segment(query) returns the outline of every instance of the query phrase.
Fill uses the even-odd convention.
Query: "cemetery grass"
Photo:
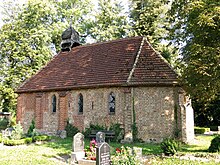
[[[63,165],[68,164],[69,159],[72,148],[72,139],[70,138],[65,139],[61,139],[54,137],[53,136],[52,141],[48,142],[45,142],[41,144],[31,144],[27,145],[11,146],[0,146],[0,164],[3,165],[36,165],[40,164],[55,165]]]
[[[0,146],[0,165],[27,165],[32,164],[30,165],[40,164],[55,165],[69,164],[72,147],[72,138],[61,139],[53,137],[52,141],[41,144],[34,144],[18,146]],[[190,154],[198,156],[204,158],[209,157],[213,157],[217,154],[212,154],[207,152],[207,150],[213,137],[214,136],[196,136],[197,143],[193,145],[181,145],[181,150],[179,151],[177,156],[169,157],[162,157],[162,150],[160,149],[160,145],[156,144],[137,143],[127,144],[123,144],[112,142],[110,142],[111,149],[111,153],[114,154],[116,149],[121,147],[122,145],[126,147],[127,146],[131,147],[135,146],[137,147],[141,147],[143,151],[143,157],[151,157],[146,163],[155,164],[165,164],[169,165],[178,164],[186,165],[190,164],[194,165],[201,164],[208,165],[212,165],[216,164],[214,161],[204,162],[185,160],[180,160],[178,156]],[[89,140],[85,138],[85,146],[89,145]]]

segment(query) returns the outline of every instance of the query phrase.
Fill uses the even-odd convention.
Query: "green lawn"
[[[50,165],[69,164],[69,156],[71,152],[72,146],[72,139],[68,138],[63,140],[61,139],[55,138],[50,142],[46,142],[48,143],[38,145],[36,144],[8,147],[10,146],[0,146],[0,165],[30,165],[45,164]],[[124,144],[122,145],[131,147],[135,146],[137,147],[141,147],[143,151],[143,155],[150,155],[153,157],[149,160],[148,164],[155,164],[180,165],[178,164],[187,165],[193,165],[202,164],[206,165],[208,164],[213,165],[217,163],[213,162],[204,162],[185,160],[180,160],[179,155],[191,154],[197,156],[202,157],[211,157],[211,158],[216,156],[216,154],[211,154],[206,152],[210,144],[210,142],[213,136],[197,136],[196,144],[192,145],[182,145],[181,150],[176,157],[161,157],[162,150],[161,150],[159,145],[153,144],[138,143],[128,144]],[[114,153],[116,148],[121,148],[122,144],[116,143],[110,142],[111,152]],[[85,140],[85,146],[89,144],[89,140]]]

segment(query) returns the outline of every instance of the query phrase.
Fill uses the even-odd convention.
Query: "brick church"
[[[62,34],[61,51],[43,68],[37,73],[21,85],[17,90],[18,95],[17,106],[17,122],[19,120],[26,132],[34,118],[37,130],[43,132],[56,134],[57,131],[64,130],[67,120],[82,131],[91,124],[95,124],[104,125],[108,127],[114,123],[119,123],[124,128],[125,134],[124,140],[132,140],[132,125],[135,120],[138,131],[137,137],[147,142],[153,141],[159,142],[164,138],[174,136],[178,131],[180,139],[184,142],[190,142],[194,137],[194,129],[193,111],[190,101],[181,87],[178,82],[177,75],[160,54],[156,53],[145,37],[134,37],[115,40],[106,42],[82,45],[79,42],[79,34],[71,27]]]

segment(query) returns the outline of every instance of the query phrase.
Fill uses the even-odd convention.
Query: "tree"
[[[168,27],[169,25],[167,12],[171,5],[168,0],[132,0],[131,3],[131,14],[130,14],[133,31],[133,35],[138,35],[147,37],[149,41],[157,51],[161,53],[161,54],[171,65],[175,66],[175,61],[178,55],[175,48],[172,46],[168,45],[168,41],[166,41],[166,39],[168,35]]]
[[[206,103],[210,102],[215,99],[220,92],[220,25],[220,2],[213,0],[177,0],[172,2],[172,7],[170,11],[171,16],[170,18],[171,24],[170,39],[174,41],[175,44],[182,47],[180,52],[182,57],[182,81],[186,84],[187,90],[195,100],[208,104]]]
[[[98,3],[98,7],[94,13],[93,15],[93,19],[94,19],[90,25],[89,26],[89,31],[91,38],[95,40],[96,41],[105,41],[112,40],[125,37],[129,35],[129,31],[128,16],[125,12],[125,10],[122,5],[121,6],[122,1],[116,0],[99,0]]]
[[[0,86],[1,102],[3,111],[14,111],[16,103],[16,95],[14,92],[18,85],[35,73],[51,59],[53,55],[53,45],[59,50],[58,46],[61,42],[60,38],[61,34],[69,24],[71,16],[73,16],[74,26],[78,31],[83,31],[83,22],[86,21],[84,17],[89,11],[89,1],[77,0],[73,1],[69,0],[65,0],[58,2],[55,0],[47,0],[43,1],[37,0],[30,0],[20,8],[20,12],[15,6],[12,9],[19,12],[15,12],[15,15],[10,13],[14,13],[8,9],[5,10],[7,14],[4,25],[0,29],[1,36],[0,37],[0,64],[1,68],[0,75]],[[76,24],[80,22],[80,25]]]
[[[195,100],[193,103],[193,107],[196,111],[195,112],[195,125],[204,127],[211,126],[219,126],[220,124],[220,95],[218,95],[213,101],[206,103],[208,102],[203,102],[201,101],[199,102]]]

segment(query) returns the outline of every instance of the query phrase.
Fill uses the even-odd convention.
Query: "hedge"
[[[33,141],[36,141],[34,142],[39,141],[46,141],[51,139],[51,136],[43,135],[38,135],[40,136],[35,136],[33,137]]]
[[[29,137],[22,139],[18,140],[8,139],[8,138],[3,140],[4,145],[11,146],[18,145],[27,144],[37,141],[47,141],[51,139],[51,136],[41,135],[37,136],[33,137],[34,138]],[[0,135],[0,142],[2,142],[2,138]]]
[[[209,132],[210,130],[210,128],[200,127],[194,127],[194,130],[195,134],[204,134],[205,132]]]
[[[218,126],[209,126],[211,131],[218,131]]]
[[[10,146],[19,145],[25,144],[25,139],[16,140],[6,139],[3,141],[4,145]]]

